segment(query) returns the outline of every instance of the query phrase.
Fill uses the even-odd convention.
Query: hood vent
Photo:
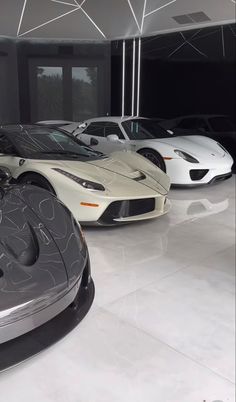
[[[186,24],[199,23],[208,21],[212,21],[211,20],[204,12],[200,11],[201,12],[196,12],[194,13],[181,15],[172,17],[177,23],[181,25]]]
[[[140,172],[139,171],[140,175],[141,176],[134,178],[135,181],[139,181],[144,180],[146,179],[146,175],[144,173]]]

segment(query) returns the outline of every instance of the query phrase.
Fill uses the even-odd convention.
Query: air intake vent
[[[200,11],[201,12],[197,12],[189,14],[181,15],[172,17],[177,23],[182,25],[185,24],[197,23],[209,21],[211,20],[205,13]]]
[[[189,17],[195,22],[204,22],[212,20],[203,12],[196,12],[194,13],[188,14]]]

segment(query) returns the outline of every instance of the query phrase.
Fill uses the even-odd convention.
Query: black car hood
[[[80,238],[79,231],[76,233],[74,221],[68,210],[53,196],[49,193],[36,187],[27,186],[22,188],[18,187],[13,189],[1,190],[0,195],[0,327],[16,319],[20,319],[29,313],[29,306],[33,313],[53,302],[63,292],[67,292],[68,288],[83,271],[87,249],[83,247],[83,239]],[[82,252],[78,256],[78,244]]]

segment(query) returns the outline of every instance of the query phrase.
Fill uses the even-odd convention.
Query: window
[[[172,134],[168,133],[168,131],[164,129],[155,121],[151,119],[131,119],[121,123],[124,128],[130,140],[143,140],[147,139],[164,138],[168,138],[173,136]]]
[[[179,124],[178,123],[178,128],[187,129],[193,129],[198,130],[196,129],[201,129],[205,131],[209,131],[208,130],[207,124],[204,119],[198,118],[192,117],[194,118],[188,118],[181,120]]]
[[[45,67],[37,66],[37,103],[38,111],[37,109],[38,120],[45,120],[49,119],[51,120],[56,119],[60,119],[63,114],[63,80],[62,67]]]
[[[31,121],[52,120],[71,120],[80,122],[101,115],[106,104],[104,92],[107,88],[104,84],[106,78],[103,66],[104,63],[99,60],[95,60],[93,65],[90,60],[85,59],[77,60],[77,58],[49,58],[32,58],[29,60],[30,80]],[[80,63],[84,64],[82,67]]]
[[[8,155],[12,155],[16,154],[15,148],[14,147],[8,139],[4,134],[0,134],[0,153]]]
[[[91,123],[83,132],[84,133],[95,136],[104,137],[104,133],[105,125],[107,123],[101,122],[93,122],[95,123]]]
[[[98,96],[98,83],[97,77],[98,73],[97,71],[97,67],[72,67],[72,97],[73,121],[80,121],[85,120],[89,118],[98,114],[98,104],[97,100]]]
[[[113,122],[107,122],[105,126],[105,137],[107,137],[109,135],[116,135],[120,138],[118,139],[124,139],[123,133],[122,132],[118,124]]]
[[[227,117],[223,116],[216,116],[218,117],[213,117],[209,119],[209,122],[211,126],[213,131],[220,132],[228,132],[235,131],[235,126],[234,128],[233,124]]]

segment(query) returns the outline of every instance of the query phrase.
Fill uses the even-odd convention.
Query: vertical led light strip
[[[135,75],[136,53],[136,41],[137,40],[133,39],[133,57],[132,74],[132,116],[134,116],[134,112],[135,104],[134,106],[135,100]]]
[[[224,37],[224,33],[223,26],[221,26],[221,30],[222,44],[223,57],[225,57],[225,46]]]
[[[138,70],[137,75],[138,73],[137,84],[137,116],[139,116],[140,110],[140,84],[141,66],[141,38],[139,38],[138,47]]]
[[[123,41],[123,49],[122,66],[122,117],[124,117],[125,109],[125,70],[126,48],[126,44],[124,39]]]

